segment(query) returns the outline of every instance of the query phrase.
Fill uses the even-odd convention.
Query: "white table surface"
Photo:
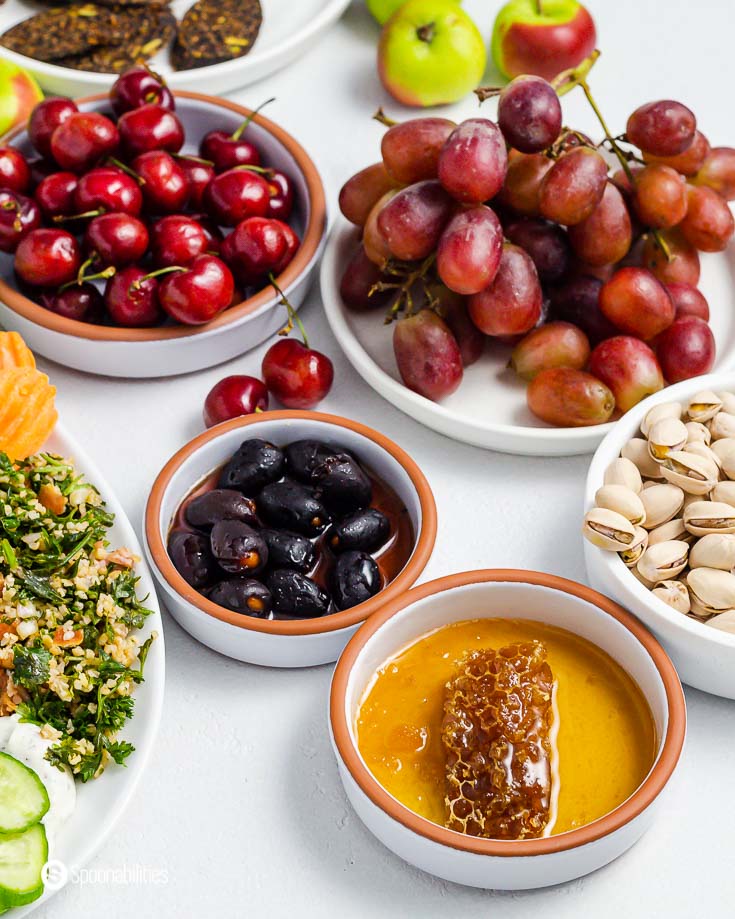
[[[168,680],[162,727],[149,767],[128,813],[90,867],[140,876],[163,870],[168,882],[159,886],[103,883],[69,886],[38,912],[39,918],[76,919],[80,916],[193,917],[425,916],[564,917],[718,917],[732,914],[735,885],[734,704],[688,689],[689,735],[674,794],[652,830],[627,855],[593,875],[543,892],[504,894],[462,888],[421,873],[398,860],[369,834],[346,803],[328,739],[325,709],[331,666],[301,671],[267,670],[231,661],[199,645],[165,615]],[[526,567],[585,581],[579,521],[588,458],[540,459],[510,457],[457,444],[415,424],[368,389],[347,364],[326,325],[315,288],[302,313],[313,342],[335,360],[335,385],[322,408],[361,420],[393,437],[420,462],[434,489],[440,516],[438,541],[424,579],[474,567]],[[645,101],[665,97],[681,99],[695,110],[702,128],[714,143],[735,143],[732,98],[735,77],[731,1],[589,0],[604,55],[592,74],[592,86],[614,131],[623,131],[628,112]],[[138,532],[147,491],[163,462],[201,428],[201,405],[208,390],[220,377],[234,372],[258,374],[265,345],[221,368],[169,380],[127,382],[86,376],[44,363],[58,389],[60,414],[104,470]],[[358,0],[346,16],[308,55],[263,83],[238,92],[234,99],[252,106],[275,94],[267,114],[296,135],[316,159],[333,196],[350,173],[376,159],[382,128],[369,119],[378,103],[399,118],[407,115],[382,92],[374,66],[377,30]],[[597,136],[596,124],[577,92],[564,99],[565,122]],[[465,5],[488,35],[500,1],[468,0]],[[468,117],[478,110],[470,97],[450,114]]]

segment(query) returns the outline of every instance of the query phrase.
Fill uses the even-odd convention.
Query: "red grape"
[[[492,283],[479,293],[469,297],[468,308],[471,319],[479,329],[487,335],[500,336],[522,334],[533,328],[541,317],[542,303],[542,293],[536,269],[530,256],[520,247],[506,242],[503,248],[499,269]]]
[[[439,117],[415,118],[392,126],[384,135],[381,142],[381,152],[386,170],[397,184],[412,184],[416,182],[437,177],[438,160],[440,152],[445,142],[457,126],[455,122]]]
[[[713,190],[705,186],[688,188],[688,207],[686,215],[682,221],[679,228],[685,239],[698,250],[706,252],[719,252],[725,249],[735,230],[735,222],[727,202]]]
[[[653,164],[645,167],[635,177],[635,189],[634,198],[635,208],[639,218],[645,225],[655,228],[670,228],[680,223],[687,213],[687,187],[682,176],[669,166]]]
[[[437,180],[427,180],[416,183],[401,190],[381,209],[377,217],[377,226],[391,253],[396,259],[409,261],[425,258],[436,248],[440,236],[453,210],[453,201]]]
[[[589,341],[583,331],[573,324],[561,321],[552,321],[529,332],[514,348],[510,360],[510,365],[522,379],[529,381],[544,370],[561,367],[567,367],[581,370],[586,366],[590,353]]]
[[[696,287],[685,283],[673,283],[666,285],[675,307],[677,319],[685,315],[693,315],[705,321],[709,321],[710,310],[706,298]]]
[[[476,362],[481,357],[487,340],[485,335],[478,329],[469,317],[466,299],[444,287],[432,290],[439,302],[439,311],[456,340],[460,350],[463,368],[469,366]]]
[[[693,178],[692,183],[696,185],[710,187],[728,201],[735,200],[735,149],[728,147],[714,147],[710,152],[699,170]]]
[[[679,102],[668,100],[662,100],[642,105],[631,114],[627,122],[626,133],[628,141],[647,153],[657,156],[671,156],[679,154],[686,150],[693,141],[696,128],[696,118],[690,110]]]
[[[541,219],[521,218],[508,222],[504,228],[507,239],[524,249],[532,258],[542,283],[555,283],[563,277],[568,269],[570,253],[569,243],[566,232],[559,226]]]
[[[589,217],[602,198],[607,182],[607,164],[598,152],[587,147],[577,147],[560,156],[545,176],[541,184],[539,200],[539,208],[542,215],[547,218],[563,225],[572,226]]]
[[[554,164],[553,160],[541,154],[526,155],[511,151],[505,183],[498,195],[498,200],[519,214],[527,216],[539,216],[539,200],[541,184],[545,176]]]
[[[559,427],[576,427],[594,425],[605,423],[610,417],[615,407],[615,400],[612,392],[605,384],[590,374],[577,369],[567,368],[555,368],[541,371],[530,383],[527,390],[527,404],[532,413],[546,423]]]
[[[438,176],[444,188],[455,198],[464,203],[482,203],[494,197],[502,187],[507,171],[507,154],[503,136],[496,124],[486,119],[476,118],[463,121],[451,134],[441,150],[438,163]]]
[[[669,166],[681,174],[687,176],[694,176],[705,161],[710,152],[710,146],[708,140],[700,131],[696,131],[691,144],[681,153],[673,156],[663,157],[658,157],[651,154],[644,154],[644,159],[647,164],[657,164]]]
[[[644,268],[632,267],[620,268],[603,286],[600,292],[600,306],[605,316],[623,332],[648,340],[655,337],[673,322],[675,314],[674,304],[665,287],[651,272]]]
[[[561,106],[556,92],[546,80],[534,75],[521,75],[512,80],[501,92],[498,103],[498,124],[509,145],[525,153],[537,153],[549,147],[557,138],[561,129],[562,119]]]
[[[641,264],[652,272],[662,283],[687,283],[696,286],[700,276],[700,263],[698,254],[695,248],[676,229],[661,233],[663,240],[669,251],[669,258],[659,245],[655,237],[651,234],[645,238],[641,255]]]
[[[595,277],[580,276],[574,278],[552,291],[551,300],[552,313],[554,317],[575,324],[586,334],[593,345],[618,334],[618,330],[602,313],[599,303],[599,295],[603,282]]]
[[[371,291],[376,284],[382,281],[388,281],[389,277],[381,272],[377,265],[369,259],[361,244],[353,255],[348,263],[340,283],[340,295],[345,304],[350,308],[356,310],[366,310],[385,305],[391,297],[391,291],[376,291],[371,295]]]
[[[614,395],[617,407],[622,411],[627,411],[645,397],[662,389],[664,385],[662,371],[655,354],[648,345],[636,338],[628,336],[617,336],[606,340],[597,345],[590,356],[589,371],[608,386]]]
[[[339,206],[342,213],[349,221],[358,226],[364,226],[371,211],[375,204],[386,192],[395,187],[395,183],[387,173],[382,162],[364,168],[351,177],[343,186],[339,195]]]
[[[378,227],[378,218],[383,208],[397,193],[397,189],[388,192],[379,199],[372,209],[364,226],[363,239],[363,245],[368,258],[377,265],[382,268],[391,256],[390,250]]]
[[[424,309],[412,316],[398,320],[395,324],[393,339],[394,352],[399,372],[404,383],[408,388],[434,401],[449,395],[457,389],[463,377],[463,370],[460,349],[447,324],[433,311]]]
[[[503,246],[503,232],[499,221],[493,210],[484,204],[457,213],[447,224],[439,240],[437,259],[437,270],[440,278],[449,289],[457,293],[466,295],[478,293],[490,283],[497,273]]]
[[[615,185],[609,182],[605,186],[602,198],[589,217],[569,228],[568,234],[569,240],[576,254],[584,261],[593,266],[607,265],[620,261],[629,251],[632,239],[632,228],[628,209],[621,193]]]
[[[677,319],[659,338],[657,344],[657,354],[666,380],[670,383],[674,383],[709,372],[713,366],[716,351],[714,337],[710,328],[706,322],[695,316],[689,315]]]

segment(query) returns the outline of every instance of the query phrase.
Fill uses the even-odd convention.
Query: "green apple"
[[[485,70],[486,52],[484,41],[476,25],[454,0],[408,0],[386,23],[381,34],[378,50],[378,72],[383,85],[397,101],[410,106],[431,106],[456,102],[477,86]]]
[[[16,126],[25,122],[34,106],[43,98],[43,94],[34,77],[26,70],[6,60],[0,58],[0,137]]]
[[[595,25],[588,11],[576,0],[510,0],[499,12],[494,24],[492,38],[492,54],[496,65],[503,75],[510,78],[523,74],[532,74],[550,80],[562,71],[576,66],[594,51],[596,43]]]
[[[379,24],[383,25],[407,0],[366,0],[367,8]],[[463,0],[453,0],[460,5]]]

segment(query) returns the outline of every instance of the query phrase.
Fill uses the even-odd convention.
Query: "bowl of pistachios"
[[[684,683],[710,693],[735,700],[735,372],[721,372],[681,382],[644,400],[621,418],[601,443],[590,466],[586,486],[583,528],[585,561],[591,585],[629,609],[656,635],[671,657]]]

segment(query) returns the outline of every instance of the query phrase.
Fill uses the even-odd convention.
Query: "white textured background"
[[[330,666],[294,672],[260,669],[231,661],[198,645],[166,615],[168,679],[162,727],[150,766],[124,820],[90,867],[98,869],[165,869],[169,882],[163,886],[70,886],[38,913],[39,918],[156,917],[416,916],[497,917],[722,917],[733,914],[735,886],[735,704],[688,690],[689,736],[674,795],[652,831],[630,853],[594,875],[557,888],[525,894],[489,893],[447,884],[408,867],[380,845],[361,825],[346,803],[328,740],[325,713]],[[433,486],[440,514],[439,537],[425,578],[474,567],[528,567],[584,581],[579,520],[587,458],[535,459],[509,457],[462,446],[418,426],[368,390],[344,360],[322,317],[316,289],[302,312],[313,343],[334,358],[337,382],[323,409],[355,417],[393,437],[419,461]],[[732,0],[589,0],[604,54],[592,76],[593,89],[614,131],[623,130],[627,115],[637,104],[660,97],[679,98],[692,107],[712,143],[735,143]],[[264,346],[222,368],[162,381],[113,381],[46,366],[58,388],[62,417],[105,471],[138,531],[148,490],[163,461],[200,429],[203,396],[220,377],[233,372],[258,374]],[[401,117],[376,80],[374,62],[377,31],[359,0],[341,22],[303,58],[286,70],[233,96],[251,107],[273,94],[278,97],[267,113],[295,135],[316,159],[333,198],[344,178],[375,159],[382,129],[369,119],[379,102]],[[577,93],[564,99],[565,121],[597,136],[596,124]],[[464,4],[488,36],[499,1],[469,0]],[[469,98],[451,114],[466,117],[477,110]]]

